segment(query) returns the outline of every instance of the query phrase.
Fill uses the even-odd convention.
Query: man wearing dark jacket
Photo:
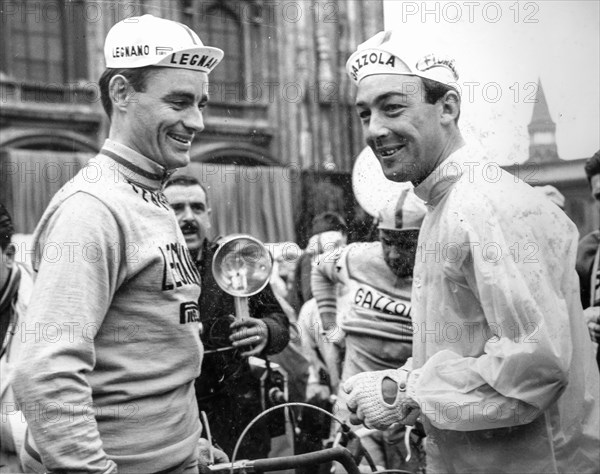
[[[592,341],[597,344],[600,342],[600,230],[595,230],[583,237],[579,243],[576,263],[576,267],[580,280],[581,297],[584,310],[584,315]],[[596,200],[596,204],[600,204],[600,150],[586,161],[585,169],[586,175],[590,185],[592,197]],[[596,360],[600,368],[600,349],[596,344]]]
[[[16,260],[16,248],[12,240],[15,231],[11,217],[4,205],[0,202],[0,360],[0,405],[2,409],[2,417],[0,417],[0,472],[22,472],[18,456],[24,440],[26,426],[22,412],[16,409],[16,403],[11,385],[14,374],[15,363],[18,359],[18,344],[22,334],[15,335],[22,324],[33,286],[33,276],[30,266]]]
[[[234,298],[222,290],[217,284],[212,273],[212,260],[220,242],[208,240],[211,224],[211,212],[206,191],[196,179],[190,176],[180,175],[166,183],[164,193],[175,213],[192,257],[196,263],[201,277],[201,292],[199,303],[202,326],[202,338],[205,348],[205,356],[200,377],[196,381],[195,387],[199,410],[207,413],[213,440],[230,456],[241,433],[248,423],[262,410],[258,381],[251,373],[248,357],[253,355],[264,356],[279,353],[289,342],[289,322],[269,286],[248,299],[250,318],[241,320],[235,318]],[[258,423],[246,436],[238,454],[238,458],[252,458],[267,457],[270,447],[270,436],[265,423]]]

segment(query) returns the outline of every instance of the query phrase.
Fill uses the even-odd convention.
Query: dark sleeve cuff
[[[289,332],[289,319],[282,313],[272,313],[262,319],[266,324],[268,331],[268,342],[262,354],[269,355],[276,354],[282,351],[286,347],[289,342],[290,337]]]

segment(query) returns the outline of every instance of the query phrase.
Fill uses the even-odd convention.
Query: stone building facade
[[[529,157],[526,162],[506,167],[508,171],[534,186],[551,185],[557,188],[565,197],[565,205],[564,210],[577,226],[581,236],[600,228],[600,212],[592,197],[584,170],[584,165],[588,157],[572,160],[564,160],[559,157],[555,135],[556,125],[551,116],[549,106],[540,80],[539,81],[531,120],[528,129],[530,138]]]
[[[187,170],[210,184],[217,232],[250,231],[267,240],[294,240],[303,238],[312,215],[329,207],[353,217],[351,193],[342,210],[326,194],[310,195],[314,175],[322,177],[325,189],[328,184],[347,194],[352,161],[363,146],[359,123],[352,107],[352,88],[344,73],[344,63],[356,45],[383,28],[383,6],[381,0],[350,1],[188,0],[129,2],[61,1],[19,1],[3,2],[0,55],[0,89],[2,109],[0,119],[0,163],[3,171],[0,197],[14,214],[18,232],[31,233],[51,195],[102,146],[109,124],[101,107],[96,81],[104,69],[103,40],[110,27],[119,20],[148,13],[183,22],[197,31],[205,43],[224,49],[225,59],[210,76],[210,103],[205,115],[205,131],[196,137],[191,154],[193,165]],[[246,195],[260,201],[249,207]]]
[[[0,198],[12,212],[18,232],[30,233],[53,194],[100,148],[108,132],[108,121],[102,109],[96,82],[104,68],[103,41],[108,29],[119,20],[148,13],[180,21],[196,30],[205,43],[225,49],[225,60],[211,73],[210,103],[205,115],[205,131],[195,138],[189,171],[210,187],[216,234],[246,231],[268,241],[296,240],[302,245],[306,244],[312,217],[323,211],[337,211],[348,219],[354,241],[365,237],[369,221],[353,198],[350,177],[353,160],[363,147],[359,122],[353,110],[353,90],[343,68],[355,46],[383,28],[383,0],[318,0],[314,1],[268,0],[148,0],[143,2],[74,0],[16,0],[2,3],[0,36]],[[540,83],[529,131],[531,140],[529,161],[506,168],[532,184],[554,184],[567,198],[566,211],[583,233],[600,226],[598,213],[589,194],[582,166],[585,160],[561,161],[556,146],[554,124]]]

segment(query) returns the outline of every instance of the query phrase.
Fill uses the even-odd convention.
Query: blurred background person
[[[600,349],[598,345],[600,341],[600,229],[592,232],[583,237],[579,243],[577,255],[576,267],[580,280],[581,299],[584,309],[584,313],[591,339],[595,343],[596,353],[596,360],[600,369]],[[591,189],[591,193],[596,202],[596,206],[600,213],[600,151],[598,151],[586,162],[585,171]]]
[[[298,319],[298,329],[301,336],[302,351],[308,362],[308,377],[305,393],[305,402],[328,411],[332,412],[339,384],[343,357],[344,345],[343,330],[325,331],[321,322],[316,301],[314,296],[302,306]],[[330,437],[332,419],[321,412],[303,407],[298,424],[299,428],[297,453],[310,452],[322,449]],[[328,465],[314,465],[301,469],[297,469],[297,474],[313,474],[317,472],[329,472]]]
[[[13,363],[18,356],[18,332],[29,301],[33,284],[31,267],[15,260],[15,246],[12,240],[14,229],[11,217],[4,205],[0,202],[0,341],[1,345],[0,354],[0,403],[2,412],[0,422],[0,472],[22,472],[18,459],[18,455],[23,443],[26,427],[23,416],[17,407],[11,387]]]
[[[303,304],[313,297],[311,289],[311,272],[312,264],[316,256],[324,252],[329,255],[333,254],[339,248],[346,245],[348,237],[348,229],[345,220],[340,214],[328,211],[315,216],[311,224],[311,235],[304,253],[300,258],[297,265],[294,278],[295,284],[295,291],[293,295],[295,310],[299,311]]]
[[[266,245],[270,252],[273,260],[273,266],[269,282],[274,293],[279,303],[291,322],[297,321],[297,315],[291,303],[294,289],[294,272],[302,252],[300,248],[296,243],[290,242],[281,242],[279,243],[268,243]]]
[[[288,375],[288,401],[304,402],[307,383],[309,376],[309,362],[303,351],[302,342],[304,335],[299,327],[298,314],[292,305],[294,289],[294,273],[302,251],[296,243],[290,242],[266,244],[273,257],[273,269],[271,275],[270,284],[274,294],[290,322],[290,340],[287,346],[280,352],[272,356],[271,360],[280,365]]]

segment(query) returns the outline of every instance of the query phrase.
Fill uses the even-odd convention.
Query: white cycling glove
[[[404,424],[414,424],[420,413],[419,405],[415,398],[415,384],[420,372],[416,370],[410,371],[402,368],[360,373],[348,379],[343,386],[344,391],[349,394],[347,404],[350,411],[356,413],[357,416],[366,426],[382,430],[397,422]],[[384,378],[389,378],[396,382],[398,389],[395,400],[390,404],[383,399],[382,386]]]

